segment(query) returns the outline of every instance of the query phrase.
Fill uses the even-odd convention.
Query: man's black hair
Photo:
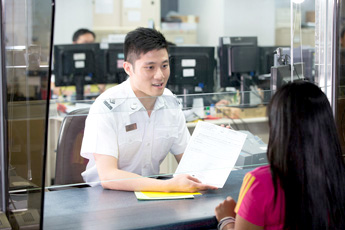
[[[166,49],[168,53],[168,43],[162,33],[154,29],[140,27],[128,33],[126,36],[124,44],[124,54],[125,60],[133,64],[139,58],[141,54],[145,54],[150,51],[155,50]]]
[[[79,37],[85,34],[92,34],[92,35],[94,38],[95,40],[96,36],[95,33],[90,30],[84,28],[80,28],[82,29],[79,29],[73,34],[72,41],[75,42],[77,41]]]

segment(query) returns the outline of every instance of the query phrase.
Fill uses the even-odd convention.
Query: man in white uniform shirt
[[[159,174],[159,166],[170,150],[179,163],[189,140],[190,135],[186,126],[184,116],[170,90],[165,89],[170,73],[168,50],[168,44],[163,35],[155,29],[139,28],[128,33],[125,39],[124,48],[125,61],[123,65],[124,69],[129,76],[128,80],[119,85],[109,89],[99,96],[91,107],[86,122],[83,142],[81,151],[81,155],[89,160],[86,170],[82,173],[84,180],[92,186],[100,184],[107,189],[134,191],[192,192],[209,189],[216,189],[215,187],[203,184],[195,178],[186,174],[180,175],[168,180],[160,180],[148,177]]]

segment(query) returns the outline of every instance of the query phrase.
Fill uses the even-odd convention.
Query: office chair
[[[82,109],[77,109],[67,114],[63,121],[61,125],[58,142],[56,154],[56,163],[55,178],[54,185],[64,185],[82,183],[84,182],[81,173],[85,170],[88,160],[80,156],[81,145],[84,133],[85,122],[87,115],[89,111],[89,108],[80,108]],[[84,187],[88,185],[83,186],[76,186],[79,187]]]

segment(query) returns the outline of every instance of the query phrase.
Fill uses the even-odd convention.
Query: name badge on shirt
[[[133,131],[131,130],[136,130],[137,128],[137,124],[135,123],[128,125],[125,126],[126,130],[126,132]]]

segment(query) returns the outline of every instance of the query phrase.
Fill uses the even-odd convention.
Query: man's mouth
[[[158,87],[162,87],[163,85],[163,83],[159,83],[161,84],[152,84],[153,86]]]

